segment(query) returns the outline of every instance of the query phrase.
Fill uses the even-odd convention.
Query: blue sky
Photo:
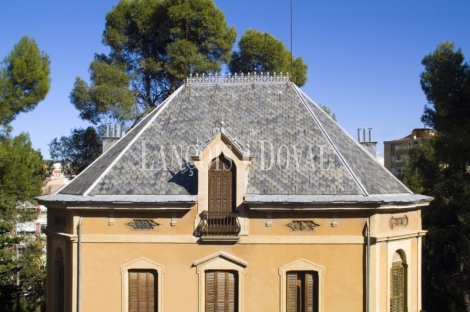
[[[383,141],[399,138],[409,134],[413,128],[423,126],[420,120],[426,100],[419,83],[419,77],[423,69],[421,62],[423,56],[434,51],[438,43],[448,40],[453,41],[469,59],[470,53],[470,43],[468,33],[470,29],[470,1],[466,0],[343,0],[293,0],[293,49],[295,57],[301,56],[308,65],[308,82],[302,89],[317,103],[329,106],[336,115],[340,125],[356,138],[357,128],[370,127],[374,128],[374,140],[378,141],[377,150],[383,155]],[[40,149],[45,158],[49,158],[48,143],[55,137],[68,136],[72,128],[89,126],[78,117],[78,113],[68,99],[76,76],[89,80],[88,67],[95,54],[109,51],[100,41],[106,15],[118,1],[114,0],[90,1],[52,0],[34,1],[16,0],[0,2],[0,59],[4,58],[24,34],[35,39],[40,48],[49,55],[51,63],[51,89],[46,99],[31,112],[20,114],[12,124],[14,136],[20,132],[29,132],[34,148]],[[290,47],[290,0],[215,0],[216,4],[225,13],[228,25],[235,26],[239,39],[246,29],[251,28],[269,32]]]

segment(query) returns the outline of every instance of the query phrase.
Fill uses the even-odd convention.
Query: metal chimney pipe
[[[107,127],[106,137],[109,137],[110,135],[110,125],[108,122]]]
[[[116,137],[121,137],[122,135],[122,131],[121,124],[117,124],[117,132]]]
[[[358,128],[357,131],[358,131],[357,135],[358,133],[358,142],[361,142],[360,134],[360,130],[362,129]]]
[[[366,142],[366,128],[363,128],[363,142]]]
[[[372,142],[372,128],[368,128],[369,132],[369,142]]]

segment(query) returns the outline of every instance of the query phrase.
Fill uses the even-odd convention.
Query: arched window
[[[205,236],[237,236],[240,231],[240,225],[238,219],[238,213],[236,210],[236,171],[235,164],[222,154],[212,161],[209,167],[208,174],[208,210],[201,213],[201,221],[197,228],[196,235]]]
[[[54,304],[55,306],[54,311],[61,312],[65,312],[64,301],[64,290],[65,284],[64,267],[63,254],[61,249],[57,248],[55,257],[54,266]]]
[[[406,270],[406,265],[404,260],[398,251],[394,253],[392,261],[392,266],[390,274],[390,312],[403,312],[407,311],[406,308]]]
[[[213,160],[209,169],[209,206],[208,208],[209,212],[229,213],[235,210],[235,195],[236,191],[235,174],[235,167],[234,163],[223,155]]]

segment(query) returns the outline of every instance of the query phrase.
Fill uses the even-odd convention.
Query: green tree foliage
[[[45,53],[40,51],[34,40],[24,36],[14,47],[12,51],[3,61],[0,68],[0,126],[7,130],[9,129],[9,125],[16,117],[19,113],[29,111],[35,108],[38,103],[44,99],[48,92],[50,87],[49,66],[49,58]]]
[[[101,155],[102,149],[102,142],[101,138],[93,126],[91,126],[85,129],[73,129],[69,137],[64,136],[59,139],[55,138],[49,145],[51,157],[52,157],[54,161],[58,161],[62,163],[64,170],[64,174],[68,177],[72,177],[78,174],[94,161],[98,157]]]
[[[320,106],[324,112],[328,114],[334,121],[337,121],[335,113],[333,113],[329,107],[325,105],[320,105]]]
[[[122,0],[107,14],[105,30],[103,34],[103,43],[111,49],[108,55],[96,55],[90,66],[91,82],[89,86],[82,78],[77,78],[70,96],[71,102],[80,112],[80,118],[98,124],[108,118],[121,121],[134,120],[150,109],[156,106],[180,85],[189,73],[218,72],[223,64],[229,62],[231,49],[236,38],[235,28],[228,28],[223,12],[215,7],[214,0],[187,1],[183,0]]]
[[[0,141],[0,311],[33,311],[44,303],[44,285],[45,277],[43,264],[41,260],[43,244],[40,239],[34,239],[27,241],[28,237],[13,235],[16,224],[20,222],[30,222],[38,217],[34,208],[30,208],[35,196],[41,195],[42,186],[46,175],[43,165],[42,157],[39,151],[33,150],[28,134],[21,134],[15,137],[4,136]],[[17,262],[15,249],[15,245],[23,242],[27,246],[25,254]],[[18,288],[16,283],[17,271],[19,274],[21,283]],[[40,248],[41,252],[32,252]],[[17,302],[21,303],[19,308]]]
[[[239,42],[239,52],[232,52],[232,57],[229,64],[229,68],[232,73],[268,72],[285,73],[289,72],[292,77],[292,81],[299,86],[305,85],[307,78],[307,70],[308,66],[304,63],[301,57],[295,58],[291,65],[291,54],[282,42],[266,32],[261,32],[257,30],[250,29],[244,33]]]
[[[422,62],[426,69],[421,76],[421,84],[429,104],[425,109],[421,120],[427,125],[436,129],[436,136],[426,142],[422,142],[410,153],[410,160],[404,174],[403,181],[417,190],[434,197],[429,207],[423,209],[423,225],[428,231],[423,250],[423,306],[426,311],[470,311],[470,182],[470,70],[468,64],[464,62],[464,57],[461,50],[456,50],[453,43],[446,42],[439,45],[433,53],[425,56]]]

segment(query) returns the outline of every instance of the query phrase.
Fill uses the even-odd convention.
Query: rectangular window
[[[157,284],[156,286],[157,279],[156,272],[151,270],[129,270],[129,312],[157,312],[156,296]]]
[[[287,312],[318,312],[318,273],[313,271],[291,271],[287,273],[287,293],[286,291],[287,299],[286,301],[287,305]]]
[[[237,272],[229,271],[206,271],[206,312],[236,312],[238,299],[237,296]]]

